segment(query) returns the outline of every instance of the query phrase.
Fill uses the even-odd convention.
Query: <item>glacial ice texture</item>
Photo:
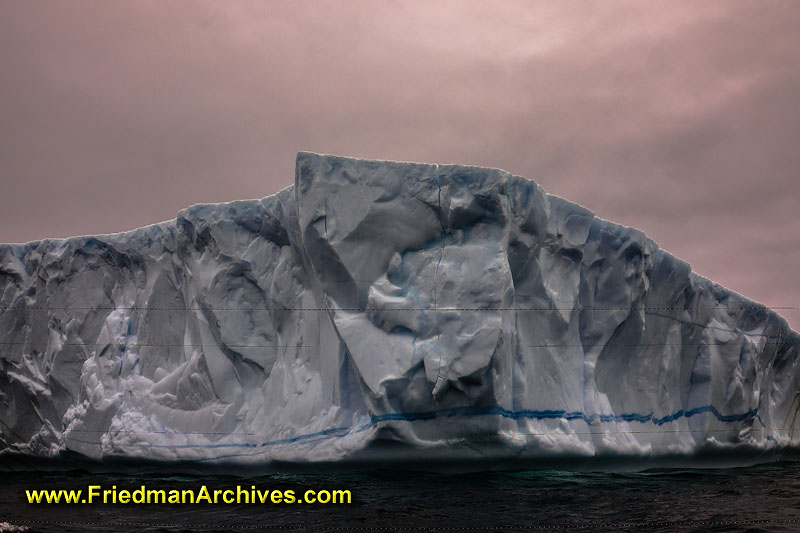
[[[533,182],[497,169],[363,160],[299,153],[294,186],[261,200],[194,206],[179,212],[178,219],[124,233],[0,246],[0,447],[6,457],[81,458],[103,464],[122,459],[198,466],[220,465],[271,468],[305,465],[417,464],[431,469],[562,467],[591,468],[606,463],[618,468],[665,463],[697,464],[722,458],[730,465],[779,459],[796,446],[794,427],[798,409],[800,339],[776,313],[698,275],[639,231],[597,218],[588,209],[548,194]]]

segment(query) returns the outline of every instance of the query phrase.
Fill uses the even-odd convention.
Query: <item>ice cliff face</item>
[[[532,181],[495,169],[371,161],[299,153],[295,186],[263,200],[192,206],[174,220],[125,233],[0,246],[0,444],[5,456],[78,457],[108,462],[118,459],[271,467],[302,464],[419,464],[434,468],[525,468],[540,465],[652,464],[670,460],[693,464],[722,457],[734,464],[774,459],[792,447],[800,381],[800,339],[777,314],[697,275],[640,232],[598,218],[585,208],[547,194]]]

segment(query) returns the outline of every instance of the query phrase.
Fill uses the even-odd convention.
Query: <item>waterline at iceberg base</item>
[[[371,161],[300,152],[297,158],[295,185],[261,200],[194,206],[180,212],[177,219],[124,233],[0,246],[0,468],[36,468],[81,463],[96,469],[151,465],[180,470],[262,471],[316,468],[408,467],[435,470],[558,468],[636,469],[657,466],[744,465],[794,456],[800,436],[794,429],[800,405],[800,337],[774,312],[696,274],[639,231],[601,219],[583,207],[548,194],[532,181],[499,170],[464,166]]]

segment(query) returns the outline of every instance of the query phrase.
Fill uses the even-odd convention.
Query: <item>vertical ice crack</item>
[[[438,272],[443,256],[445,244],[446,229],[444,215],[441,202],[441,185],[439,177],[438,163],[435,166],[435,178],[438,191],[438,202],[440,221],[442,228],[440,239],[441,243],[440,251],[440,255],[435,268],[434,274],[433,285],[434,312],[436,328],[437,342],[440,351],[440,355],[437,367],[437,376],[434,385],[433,394],[437,392],[439,383],[442,378],[441,373],[443,354],[442,348],[440,342],[440,332],[439,319],[437,282]]]

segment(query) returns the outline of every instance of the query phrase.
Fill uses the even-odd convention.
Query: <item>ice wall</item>
[[[125,233],[0,246],[0,446],[5,456],[69,457],[109,463],[122,459],[172,463],[277,468],[301,465],[420,465],[427,468],[592,467],[714,462],[715,457],[733,465],[777,459],[794,447],[800,383],[800,339],[777,314],[692,272],[687,264],[665,252],[641,232],[597,218],[585,208],[545,193],[537,184],[497,169],[375,161],[298,153],[295,186],[262,200],[192,206],[174,220]]]

